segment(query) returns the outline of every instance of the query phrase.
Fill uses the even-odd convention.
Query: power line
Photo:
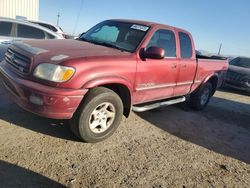
[[[79,11],[77,17],[76,21],[73,32],[73,35],[75,35],[75,32],[77,28],[80,16],[81,13],[83,8],[84,0],[81,0],[81,3]]]
[[[59,26],[60,13],[58,11],[57,18],[57,26]]]

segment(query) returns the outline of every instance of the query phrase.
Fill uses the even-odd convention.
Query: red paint
[[[196,60],[193,39],[192,44],[193,49],[192,58],[187,60],[180,58],[180,51],[178,33],[180,31],[187,33],[192,38],[190,33],[180,29],[155,23],[127,20],[127,21],[152,27],[134,53],[124,52],[115,49],[76,40],[37,40],[27,41],[25,45],[11,46],[12,50],[31,58],[31,63],[30,74],[26,75],[21,74],[16,70],[4,61],[0,65],[0,74],[1,78],[12,94],[14,101],[23,108],[39,115],[51,118],[62,119],[70,119],[89,89],[107,84],[121,84],[128,88],[130,92],[132,100],[132,105],[156,100],[189,94],[212,76],[216,75],[218,72],[227,70],[228,65],[226,60]],[[177,52],[177,58],[151,59],[143,59],[140,55],[141,48],[145,48],[151,37],[157,29],[167,29],[171,30],[175,33]],[[47,81],[43,81],[33,77],[32,73],[36,66],[41,62],[51,63],[74,67],[76,71],[72,78],[68,81],[64,83],[55,83]],[[43,98],[44,104],[40,106],[32,104],[29,100],[30,94]],[[51,58],[62,54],[67,58],[52,62]],[[34,53],[29,49],[34,48],[38,49],[38,52]],[[39,49],[48,51],[39,53]]]

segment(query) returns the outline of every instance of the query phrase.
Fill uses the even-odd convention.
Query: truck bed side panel
[[[192,92],[196,89],[203,83],[204,83],[209,80],[212,76],[217,75],[219,79],[223,79],[221,78],[224,72],[226,72],[226,71],[228,67],[228,61],[226,60],[215,60],[201,59],[197,59],[197,70],[194,82],[192,86],[191,91]]]

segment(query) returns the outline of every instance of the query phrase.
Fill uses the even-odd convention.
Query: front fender
[[[94,87],[106,85],[111,84],[120,84],[126,86],[129,90],[131,94],[132,92],[132,83],[128,80],[125,78],[118,76],[103,76],[101,77],[95,78],[86,82],[87,83],[83,84],[82,88],[91,89],[89,88],[94,88]]]

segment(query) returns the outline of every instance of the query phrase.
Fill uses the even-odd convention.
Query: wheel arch
[[[218,74],[217,73],[212,75],[206,79],[205,80],[203,84],[208,83],[206,82],[210,82],[212,84],[212,88],[213,88],[211,96],[213,96],[216,91],[219,79]]]
[[[219,77],[218,73],[214,73],[214,74],[208,76],[204,79],[203,80],[199,86],[191,93],[190,94],[199,92],[207,82],[210,82],[212,85],[212,92],[211,96],[213,96],[216,91],[216,90],[218,86],[219,81]]]
[[[123,103],[123,108],[124,106],[123,113],[125,117],[128,117],[129,115],[131,110],[132,100],[132,84],[129,83],[126,79],[119,77],[104,77],[100,78],[97,78],[90,81],[83,85],[83,88],[90,89],[98,87],[104,87],[109,89],[115,92],[121,99]]]

